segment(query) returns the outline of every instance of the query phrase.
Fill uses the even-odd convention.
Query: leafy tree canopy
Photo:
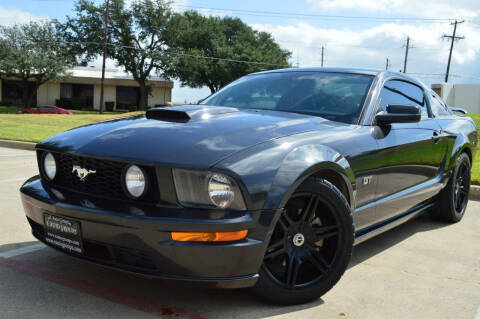
[[[162,55],[166,44],[164,33],[172,12],[169,3],[163,0],[136,0],[127,5],[124,0],[111,0],[108,21],[108,38],[107,55],[131,74],[140,87],[140,97],[139,108],[146,108],[148,101],[148,93],[150,89],[148,85],[148,78],[154,70],[162,70],[164,65]],[[63,33],[63,40],[70,44],[70,48],[79,58],[82,62],[86,62],[102,54],[104,37],[104,21],[106,9],[105,5],[92,0],[78,0],[75,9],[75,15],[67,18],[65,23],[56,23]]]
[[[64,44],[60,41],[56,30],[53,26],[51,22],[32,22],[28,24],[17,25],[10,27],[0,26],[0,77],[16,78],[21,81],[23,91],[22,102],[24,106],[31,106],[34,94],[40,85],[50,80],[56,80],[67,75],[67,69],[74,65],[75,59],[72,55],[68,54]],[[33,84],[33,90],[27,90]]]
[[[183,13],[177,13],[172,16],[166,32],[169,47],[168,52],[169,60],[167,72],[170,76],[180,79],[181,84],[196,88],[208,86],[212,93],[234,80],[246,74],[268,69],[275,69],[289,66],[288,60],[292,53],[280,48],[269,33],[256,31],[237,18],[228,17],[222,18],[210,16],[210,17],[203,16],[194,11],[187,11]],[[250,63],[239,62],[244,60]]]

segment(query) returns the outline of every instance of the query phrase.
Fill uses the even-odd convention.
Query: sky
[[[476,0],[301,0],[294,1],[254,0],[233,1],[229,0],[175,0],[174,9],[180,11],[190,9],[197,10],[206,15],[227,16],[237,16],[256,30],[270,32],[281,47],[292,52],[291,64],[300,67],[320,66],[322,45],[324,49],[324,66],[385,69],[387,57],[390,62],[389,69],[396,71],[403,70],[406,38],[410,37],[407,71],[427,84],[443,82],[447,64],[450,42],[442,37],[445,34],[451,35],[453,31],[452,20],[457,19],[466,21],[457,27],[457,35],[466,37],[454,43],[454,47],[449,83],[480,83],[480,1]],[[57,19],[61,21],[73,13],[75,0],[0,0],[0,24],[7,25],[41,19]],[[201,89],[182,88],[176,80],[172,99],[177,102],[192,102],[209,95],[209,90],[205,88]],[[108,66],[115,67],[114,61],[109,61]],[[99,66],[98,60],[92,64]]]

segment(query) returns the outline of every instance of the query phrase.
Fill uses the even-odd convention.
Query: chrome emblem
[[[298,247],[303,245],[305,241],[304,235],[300,233],[298,233],[294,235],[293,240],[293,244]]]
[[[76,173],[77,177],[81,180],[79,181],[85,181],[86,178],[91,174],[95,174],[96,172],[96,170],[89,170],[81,167],[77,165],[74,165],[72,171],[72,173]]]

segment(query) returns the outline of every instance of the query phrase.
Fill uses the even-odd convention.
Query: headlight
[[[145,192],[147,187],[147,181],[144,173],[142,169],[135,165],[130,165],[125,173],[125,187],[129,195],[134,198],[138,198],[142,196]]]
[[[50,181],[54,179],[56,175],[56,162],[54,157],[51,153],[47,153],[44,157],[43,162],[43,169],[46,176]]]
[[[196,205],[223,208],[228,208],[236,210],[244,210],[246,209],[243,197],[239,187],[232,178],[223,174],[209,172],[195,171],[180,169],[174,169],[173,172],[177,195],[180,202],[188,206]]]

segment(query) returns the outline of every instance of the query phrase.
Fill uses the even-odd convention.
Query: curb
[[[18,149],[28,150],[32,151],[36,149],[35,148],[36,143],[27,142],[8,140],[0,140],[0,147],[4,147]]]
[[[477,200],[480,201],[480,186],[476,185],[471,185],[470,190],[469,199],[473,200]]]

